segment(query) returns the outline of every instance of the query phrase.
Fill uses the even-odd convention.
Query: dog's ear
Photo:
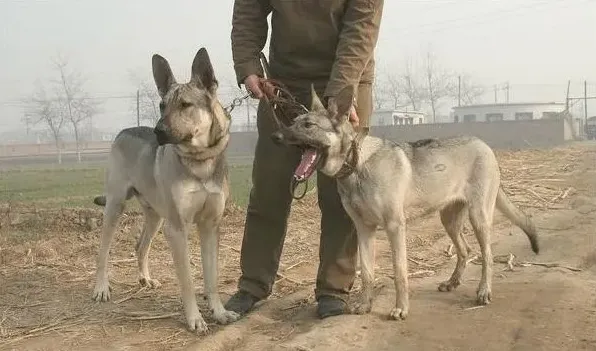
[[[354,101],[354,94],[355,90],[353,85],[347,85],[346,87],[342,88],[334,98],[330,99],[329,108],[328,108],[330,116],[338,122],[340,122],[343,118],[347,118],[349,112],[353,105]]]
[[[310,111],[315,112],[326,112],[326,110],[323,104],[318,96],[314,87],[314,84],[311,84],[311,104]]]
[[[167,60],[163,57],[155,53],[152,58],[152,68],[154,80],[159,94],[162,100],[166,94],[169,90],[172,85],[176,83],[175,79],[169,64]]]
[[[193,61],[192,66],[191,82],[195,83],[198,86],[207,90],[211,93],[214,94],[218,86],[218,82],[215,76],[213,67],[211,63],[210,58],[206,49],[202,46],[197,52]]]

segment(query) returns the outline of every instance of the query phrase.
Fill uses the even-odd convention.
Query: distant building
[[[529,120],[547,118],[557,118],[561,113],[565,111],[565,103],[560,103],[550,102],[548,103],[508,103],[486,104],[472,105],[453,107],[453,111],[450,122],[458,123],[467,122],[492,122],[501,121],[524,120]]]
[[[406,125],[421,124],[425,123],[425,113],[417,111],[412,111],[397,109],[379,109],[374,111],[371,117],[370,126],[383,126]]]

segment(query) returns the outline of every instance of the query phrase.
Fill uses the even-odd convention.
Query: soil
[[[91,300],[101,212],[86,210],[51,210],[4,207],[0,213],[0,350],[386,350],[596,350],[596,143],[584,142],[553,149],[498,152],[502,170],[504,187],[518,205],[532,215],[540,231],[541,251],[538,256],[533,253],[524,234],[498,214],[495,219],[492,243],[495,257],[492,304],[484,307],[476,307],[475,294],[481,267],[471,262],[460,287],[453,292],[438,292],[437,285],[451,274],[456,259],[448,251],[449,243],[436,215],[410,224],[408,230],[409,271],[414,275],[410,280],[410,314],[405,321],[393,321],[386,318],[394,302],[390,253],[383,233],[379,233],[377,241],[377,292],[372,312],[365,316],[347,315],[320,320],[316,318],[313,290],[318,258],[318,213],[315,196],[311,194],[294,206],[278,280],[273,295],[240,321],[228,326],[212,325],[208,335],[196,335],[186,330],[170,255],[162,234],[156,237],[150,254],[152,275],[163,284],[156,290],[141,289],[136,281],[137,276],[134,245],[141,223],[138,214],[128,213],[112,245],[110,277],[114,289],[111,303],[96,303]],[[224,221],[221,254],[221,294],[225,300],[235,289],[244,216],[242,209],[231,208]],[[195,235],[191,240],[197,295],[202,293],[202,276],[197,239]],[[465,234],[470,244],[478,252],[477,242],[467,226]],[[199,298],[201,310],[210,321],[205,301]],[[357,298],[359,287],[357,280],[353,296]],[[512,254],[514,258],[510,267],[505,263]]]

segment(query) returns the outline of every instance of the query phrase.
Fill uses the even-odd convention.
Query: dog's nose
[[[162,145],[166,144],[168,139],[168,135],[164,125],[163,124],[158,122],[154,129],[154,132],[157,138],[158,144]]]
[[[279,145],[282,143],[283,139],[283,134],[279,131],[275,132],[271,135],[271,138],[275,144]]]

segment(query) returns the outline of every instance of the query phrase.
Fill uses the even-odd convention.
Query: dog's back
[[[106,191],[109,192],[109,188],[115,186],[121,187],[126,184],[129,184],[126,198],[129,199],[137,192],[142,192],[143,188],[155,186],[155,180],[153,176],[154,166],[158,148],[157,139],[152,128],[143,126],[123,129],[117,135],[113,141],[108,159],[108,163],[106,173]],[[105,194],[94,198],[95,205],[105,206],[106,202]]]

